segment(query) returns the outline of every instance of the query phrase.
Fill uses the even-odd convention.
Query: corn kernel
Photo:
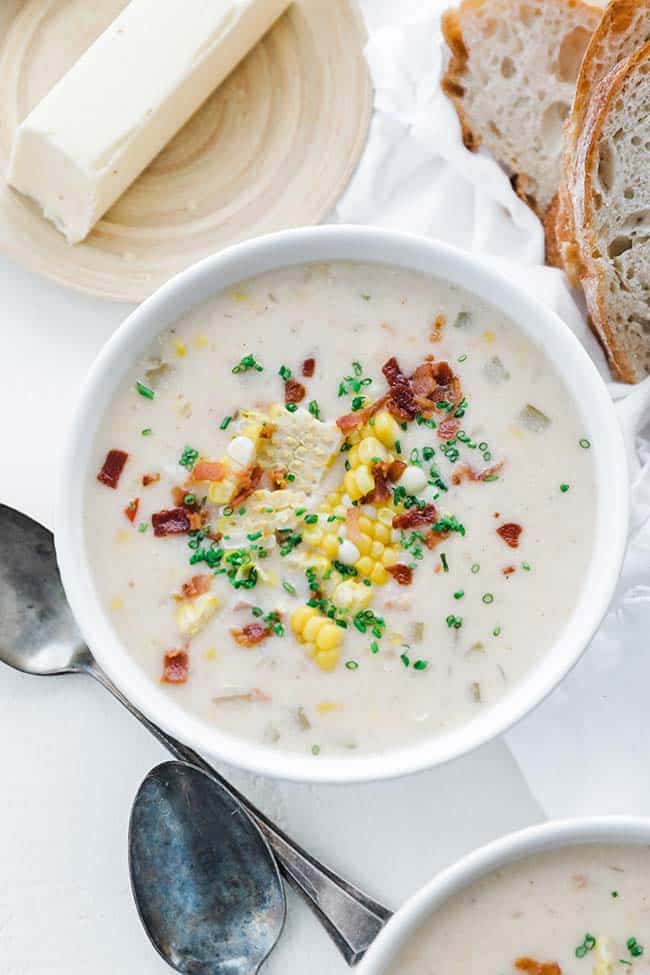
[[[360,574],[365,576],[369,576],[372,572],[374,565],[373,561],[369,556],[364,556],[359,559],[355,566],[355,567]]]
[[[320,528],[314,527],[310,527],[303,530],[303,540],[308,544],[315,547],[321,543],[323,539],[323,532]]]
[[[392,528],[392,524],[395,513],[391,508],[387,507],[382,507],[378,512],[377,516],[377,520],[382,524]]]
[[[324,535],[322,542],[322,549],[329,558],[334,559],[338,556],[339,546],[338,540],[334,534],[328,533]]]
[[[374,524],[372,520],[364,515],[360,515],[358,520],[358,524],[359,530],[363,533],[367,535],[372,535]]]
[[[231,498],[235,490],[235,481],[229,478],[219,482],[209,482],[208,491],[208,497],[211,503],[219,505],[227,503]]]
[[[359,496],[364,496],[374,489],[375,485],[375,479],[368,467],[361,465],[355,471],[357,487],[359,491]]]
[[[333,701],[321,701],[316,706],[316,710],[320,713],[329,713],[342,710],[342,706],[339,702]]]
[[[371,581],[377,585],[384,585],[388,580],[390,576],[382,564],[376,563],[370,576]]]
[[[179,340],[176,340],[174,344],[175,351],[178,356],[182,358],[186,355],[187,349],[186,344]]]
[[[380,411],[375,417],[374,432],[375,436],[387,447],[392,448],[400,435],[400,429],[398,424],[388,411]]]
[[[340,583],[335,587],[332,597],[337,606],[350,610],[353,614],[368,607],[372,597],[372,592],[371,588],[361,583],[349,580]]]
[[[332,671],[336,666],[340,658],[340,650],[336,648],[328,651],[320,651],[315,654],[314,657],[316,663],[319,668],[324,671]]]
[[[194,340],[194,344],[198,347],[204,347],[208,345],[209,341],[208,337],[203,334],[198,334]]]
[[[394,565],[398,562],[398,555],[395,549],[387,547],[385,548],[383,553],[381,559],[382,564],[387,567]]]
[[[293,611],[291,618],[291,625],[293,630],[299,635],[301,634],[308,620],[319,614],[318,611],[315,607],[304,605]]]
[[[357,547],[362,555],[369,555],[371,550],[372,544],[372,540],[370,536],[366,534],[362,534],[359,541],[356,543]]]
[[[380,559],[383,553],[384,549],[384,545],[379,541],[375,540],[372,544],[370,554],[372,558],[376,560]]]
[[[381,461],[385,461],[388,457],[388,453],[384,445],[374,436],[369,436],[360,442],[358,448],[358,455],[361,462],[369,464],[377,458]]]
[[[306,642],[311,643],[315,643],[319,632],[325,621],[325,617],[317,615],[307,620],[302,631],[302,639]]]
[[[318,651],[329,651],[339,646],[342,640],[342,635],[343,631],[334,623],[330,622],[326,622],[320,629],[317,635],[315,643]]]
[[[483,334],[483,338],[486,343],[490,344],[494,342],[496,337],[494,332],[490,330],[486,330]]]
[[[391,539],[391,531],[389,527],[378,522],[374,526],[373,533],[375,540],[380,542],[385,545],[389,543]]]
[[[355,468],[359,462],[359,446],[353,446],[347,454],[347,459],[351,468]]]

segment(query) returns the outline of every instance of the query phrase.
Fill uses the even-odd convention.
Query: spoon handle
[[[87,672],[100,683],[167,748],[176,759],[201,769],[214,779],[245,808],[267,840],[285,877],[302,896],[329,934],[348,964],[352,966],[358,962],[392,915],[390,911],[324,866],[282,831],[197,753],[166,733],[141,713],[121,692],[93,659],[87,666]]]

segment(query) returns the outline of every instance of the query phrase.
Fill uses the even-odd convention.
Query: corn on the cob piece
[[[198,632],[216,612],[219,607],[219,600],[215,594],[208,592],[182,601],[176,610],[175,615],[176,624],[183,635],[192,636]]]
[[[340,656],[340,647],[344,631],[328,618],[321,614],[317,608],[304,605],[295,610],[291,617],[291,626],[296,635],[301,642],[307,644],[307,653],[323,671],[329,671],[335,668]]]

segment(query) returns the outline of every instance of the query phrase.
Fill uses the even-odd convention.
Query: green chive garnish
[[[487,604],[491,604],[494,600],[494,597],[492,593],[487,592],[483,595],[482,599],[483,603]]]
[[[135,388],[138,393],[145,398],[153,401],[155,394],[152,389],[138,380],[135,384]]]
[[[228,416],[225,416],[220,425],[220,429],[222,430],[226,430],[230,423],[232,419],[231,415],[226,415]]]

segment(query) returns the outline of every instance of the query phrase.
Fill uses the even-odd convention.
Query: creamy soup
[[[523,860],[490,874],[450,899],[425,922],[388,970],[387,975],[447,975],[451,971],[471,975],[643,975],[650,971],[650,899],[647,880],[650,875],[650,848],[643,846],[589,845],[566,848]]]
[[[596,506],[592,452],[573,400],[542,351],[501,313],[457,287],[424,275],[382,266],[339,262],[284,269],[248,280],[198,306],[157,339],[129,373],[100,424],[84,501],[86,536],[96,589],[119,636],[148,675],[183,707],[225,731],[276,747],[321,755],[378,752],[443,732],[491,708],[539,661],[565,625],[578,599],[592,544]]]

